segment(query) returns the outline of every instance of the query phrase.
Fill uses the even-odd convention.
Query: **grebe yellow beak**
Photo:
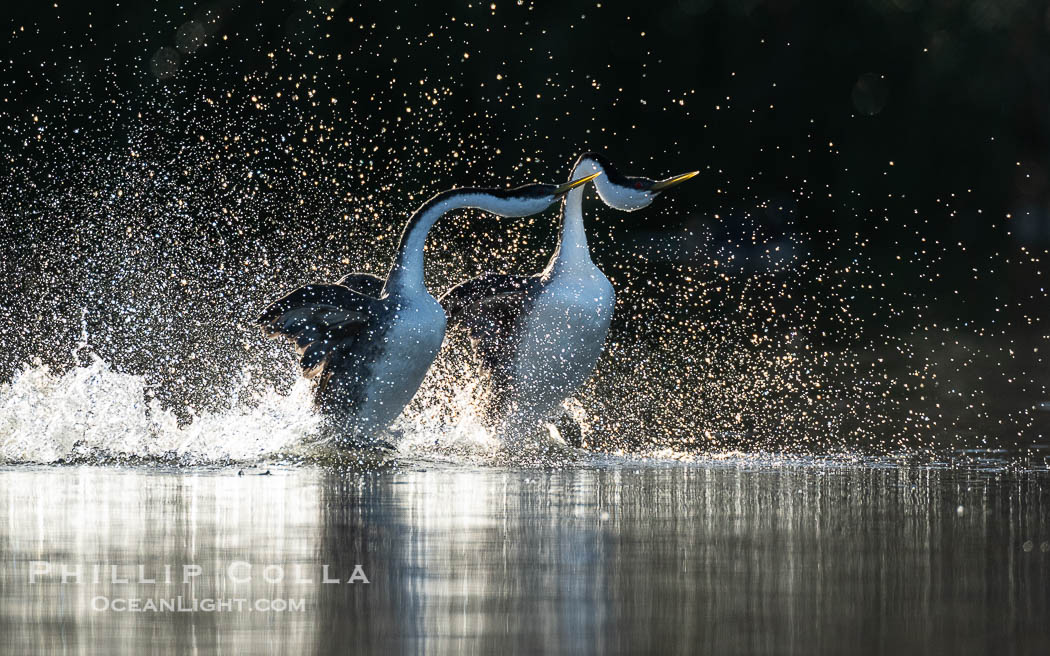
[[[672,177],[662,181],[657,182],[650,187],[649,191],[662,191],[677,185],[690,179],[700,173],[700,170],[691,172]]]
[[[599,171],[599,172],[593,174],[576,180],[565,183],[556,187],[554,194],[555,196],[564,194],[574,188],[584,184],[601,175],[603,173]]]

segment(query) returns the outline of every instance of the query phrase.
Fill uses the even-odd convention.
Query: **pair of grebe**
[[[414,396],[444,341],[446,329],[463,326],[477,355],[486,389],[483,399],[486,421],[508,440],[528,436],[554,415],[591,375],[604,346],[615,304],[615,293],[607,277],[591,262],[581,208],[585,184],[592,180],[602,201],[618,210],[633,211],[649,205],[660,193],[696,175],[692,172],[660,181],[622,175],[601,154],[587,153],[578,157],[569,182],[561,185],[532,184],[510,189],[463,188],[442,192],[424,203],[408,220],[387,279],[352,272],[335,283],[304,285],[269,305],[257,320],[267,336],[288,338],[297,346],[305,376],[318,378],[316,401],[327,420],[327,428],[340,444],[355,446],[381,444],[381,437]],[[423,249],[429,231],[441,216],[458,208],[476,208],[504,217],[526,217],[543,211],[565,196],[559,245],[545,271],[533,276],[486,274],[453,287],[439,301],[427,291],[423,281]]]

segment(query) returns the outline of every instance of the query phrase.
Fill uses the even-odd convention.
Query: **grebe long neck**
[[[593,266],[590,256],[582,211],[584,189],[588,186],[584,184],[569,191],[564,202],[560,239],[556,250],[547,268],[548,272],[560,271]],[[600,171],[604,173],[604,167],[595,159],[584,157],[575,165],[570,180],[576,180]],[[604,179],[604,175],[595,179],[595,185]]]
[[[504,216],[523,216],[533,212],[524,209],[529,200],[508,196],[505,190],[470,188],[464,188],[447,191],[437,194],[414,212],[406,224],[383,293],[395,292],[413,294],[426,292],[423,280],[424,262],[423,250],[428,234],[439,218],[450,211],[462,208],[475,208]]]

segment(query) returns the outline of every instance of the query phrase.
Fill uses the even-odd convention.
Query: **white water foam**
[[[397,442],[398,454],[402,457],[478,465],[566,465],[579,460],[582,452],[573,449],[545,428],[539,428],[531,438],[507,442],[482,421],[482,401],[484,387],[470,361],[455,353],[452,357],[440,358],[432,368],[412,403],[395,423],[393,430],[399,436]],[[585,438],[590,434],[589,417],[577,401],[570,401],[567,410],[581,428]]]
[[[251,461],[269,456],[298,443],[318,430],[320,418],[312,409],[308,380],[299,380],[288,395],[271,392],[260,398],[236,399],[229,411],[195,415],[190,423],[182,425],[174,413],[162,407],[150,394],[143,377],[115,371],[99,357],[90,353],[90,363],[59,374],[40,364],[24,366],[9,383],[0,385],[0,462],[52,463],[88,451],[116,457],[125,456],[148,459],[177,459],[197,463],[217,462],[222,460]]]
[[[276,458],[308,456],[318,443],[322,420],[312,404],[312,381],[299,377],[287,394],[271,389],[261,393],[245,393],[256,388],[247,372],[229,389],[215,391],[227,400],[228,410],[192,413],[188,422],[156,399],[143,376],[118,371],[91,350],[85,328],[73,355],[87,363],[58,373],[38,361],[22,367],[10,382],[0,384],[0,463],[50,463],[73,460],[90,462],[114,459],[193,464],[252,462]],[[455,359],[445,359],[434,366],[413,402],[391,428],[398,458],[435,460],[465,464],[499,464],[509,461],[504,443],[481,421],[477,403],[482,389],[468,366]],[[583,409],[574,406],[578,421],[586,427]]]
[[[234,461],[253,462],[301,452],[297,447],[315,442],[320,432],[322,417],[312,408],[312,381],[299,377],[286,395],[274,390],[247,396],[240,391],[253,388],[246,376],[228,394],[231,408],[225,411],[193,413],[188,424],[154,398],[143,376],[117,371],[82,342],[76,350],[87,355],[89,362],[59,373],[38,362],[23,366],[10,382],[0,384],[0,463],[52,463],[72,459],[134,458],[138,460],[198,464]],[[436,374],[394,426],[397,456],[479,464],[501,461],[500,440],[483,426],[475,413],[475,386],[458,379],[456,385],[447,384],[449,379]]]
[[[432,369],[413,402],[393,426],[394,432],[398,434],[397,449],[400,456],[470,463],[491,463],[500,459],[501,443],[498,437],[484,426],[478,414],[479,385],[468,369],[452,365],[447,361],[439,361]]]
[[[274,391],[243,398],[234,389],[230,411],[196,414],[187,424],[153,398],[143,377],[116,371],[95,354],[89,352],[89,363],[58,374],[41,364],[25,365],[9,383],[0,385],[0,463],[53,463],[74,457],[121,458],[192,464],[259,461],[297,452],[297,447],[313,440],[320,431],[321,417],[313,410],[311,382],[300,377],[287,395]],[[520,464],[521,459],[509,455],[498,437],[485,427],[477,415],[477,385],[462,377],[452,377],[436,372],[395,425],[397,457],[479,465]],[[772,454],[716,453],[684,453],[665,448],[643,453],[607,453],[590,460],[594,463],[686,462],[767,467],[799,464],[800,460]],[[242,380],[237,389],[250,389],[250,381]],[[573,413],[583,420],[581,408],[572,407]],[[844,461],[856,464],[855,454]],[[813,465],[813,457],[800,461]]]

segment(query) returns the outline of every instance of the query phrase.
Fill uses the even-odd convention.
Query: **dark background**
[[[144,297],[152,307],[208,297],[211,310],[181,308],[231,349],[240,338],[222,337],[232,312],[219,291],[239,284],[233,334],[246,332],[259,302],[284,286],[357,268],[382,271],[405,214],[427,196],[454,185],[563,180],[577,152],[602,149],[627,172],[658,177],[698,168],[703,174],[644,212],[614,215],[591,228],[595,258],[622,292],[618,326],[660,342],[699,325],[735,355],[803,331],[814,347],[849,353],[846,364],[821,361],[863,405],[895,397],[895,413],[951,398],[992,426],[1009,425],[996,441],[1041,440],[1031,418],[1047,389],[1047,252],[1050,236],[1046,151],[1050,124],[1050,13],[1046,2],[970,0],[583,2],[303,2],[18,3],[6,5],[6,37],[0,43],[0,145],[8,165],[0,202],[7,228],[2,276],[15,295],[7,304],[5,373],[32,358],[63,352],[85,323],[107,358],[144,371],[162,360],[207,390],[215,371],[186,363],[207,360],[192,329],[185,348],[155,347],[149,339],[130,350],[117,318]],[[454,217],[435,229],[427,278],[437,292],[459,277],[492,268],[536,269],[550,253],[551,225],[534,219],[480,232],[475,219]],[[706,423],[728,424],[746,390],[735,389]],[[857,372],[890,357],[895,366],[866,378]],[[705,291],[684,301],[683,278]],[[638,321],[660,315],[663,326]]]
[[[100,104],[114,98],[114,86],[146,94],[157,77],[167,86],[224,89],[245,76],[306,75],[344,106],[382,116],[375,124],[394,126],[401,109],[417,100],[419,83],[451,90],[440,101],[450,116],[477,116],[476,127],[501,131],[484,135],[503,153],[483,155],[492,170],[509,170],[542,150],[544,159],[560,166],[584,145],[608,149],[625,161],[643,163],[658,156],[660,172],[700,166],[712,173],[703,184],[730,194],[738,204],[790,194],[803,205],[808,228],[869,222],[868,212],[883,213],[890,197],[907,197],[942,238],[997,248],[1009,237],[1043,243],[1050,238],[1046,217],[1046,154],[1050,115],[1050,17],[1046,3],[1011,0],[874,0],[867,2],[720,1],[698,0],[650,4],[606,2],[271,2],[11,3],[6,7],[8,35],[3,43],[5,116],[12,122],[74,85],[79,102]],[[1018,218],[1013,229],[1004,229],[1005,214]],[[708,199],[708,212],[720,205]]]
[[[1018,243],[1045,251],[1049,238],[1046,155],[1050,113],[1050,17],[1046,3],[1011,0],[874,0],[867,2],[718,1],[698,0],[665,3],[331,2],[305,0],[300,2],[17,3],[7,6],[9,35],[1,47],[5,69],[2,110],[13,154],[33,112],[63,129],[99,123],[98,107],[159,102],[168,114],[200,113],[200,98],[230,90],[259,95],[268,128],[304,121],[303,114],[351,123],[359,142],[349,150],[368,155],[367,180],[376,189],[395,184],[414,198],[460,183],[515,184],[535,178],[560,179],[575,153],[587,148],[606,150],[618,162],[656,176],[700,167],[705,173],[670,215],[672,224],[687,216],[704,217],[722,237],[742,239],[752,228],[732,219],[748,215],[762,227],[757,242],[793,230],[814,236],[807,247],[838,249],[848,257],[857,244],[895,260],[910,274],[926,278],[931,257],[952,272],[969,270],[976,255],[991,254],[978,268],[1003,265]],[[929,290],[933,297],[956,291],[980,299],[1008,294],[994,280],[960,275]],[[626,227],[669,227],[651,214],[621,218]],[[289,101],[291,78],[317,94]],[[1029,293],[1031,271],[1008,274]],[[935,254],[915,252],[933,241],[942,247]],[[285,162],[275,164],[276,175],[287,173]],[[285,87],[283,101],[268,93]]]

